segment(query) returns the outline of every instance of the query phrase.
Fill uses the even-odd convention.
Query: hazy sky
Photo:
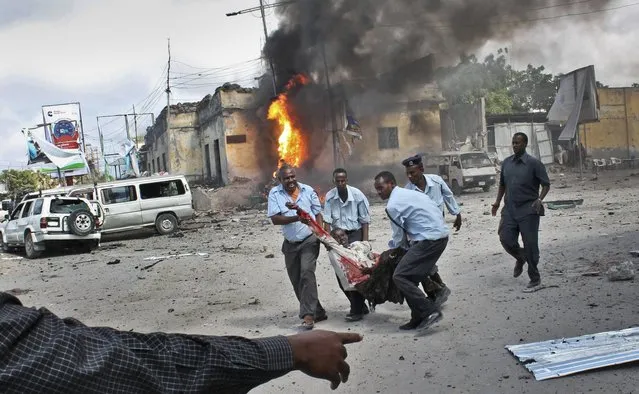
[[[226,80],[251,85],[262,68],[260,52],[264,37],[259,12],[226,18],[225,13],[258,5],[258,0],[0,0],[0,141],[0,169],[26,165],[26,148],[20,129],[43,122],[40,110],[42,105],[77,101],[81,103],[87,142],[97,145],[96,116],[130,112],[135,103],[137,112],[153,112],[157,115],[167,102],[163,91],[166,83],[167,37],[171,37],[173,89],[172,103],[198,100]],[[483,52],[507,45],[511,50],[513,64],[518,68],[530,63],[546,65],[555,74],[595,63],[597,79],[610,85],[623,86],[639,81],[639,55],[637,51],[639,38],[639,5],[601,14],[599,20],[577,25],[569,18],[546,22],[515,34],[509,42],[485,44]],[[126,137],[123,119],[101,121],[108,151]],[[278,26],[275,16],[269,10],[268,25],[270,31]],[[620,0],[611,5],[634,4],[632,0]],[[140,130],[149,124],[149,119],[141,118]]]

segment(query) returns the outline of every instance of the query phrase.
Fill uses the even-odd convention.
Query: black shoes
[[[399,327],[400,330],[411,330],[415,329],[422,323],[423,319],[418,319],[412,318],[409,322]]]
[[[354,313],[351,311],[344,319],[348,322],[354,322],[362,320],[364,315],[368,314],[370,312],[368,307],[364,306],[364,307],[361,313]]]
[[[527,286],[528,289],[532,289],[541,285],[541,280],[539,279],[535,280],[531,280]]]
[[[423,319],[421,323],[416,327],[417,331],[421,332],[425,331],[434,324],[442,320],[443,316],[442,312],[437,311],[432,313],[427,317],[428,318]]]
[[[442,320],[443,316],[441,312],[437,311],[432,313],[427,317],[422,319],[423,318],[413,318],[407,323],[399,327],[400,330],[413,330],[415,329],[421,332],[425,331],[434,324]]]

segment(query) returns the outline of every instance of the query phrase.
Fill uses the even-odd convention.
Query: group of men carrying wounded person
[[[402,161],[409,182],[403,188],[398,186],[395,176],[387,171],[380,172],[374,179],[375,190],[381,199],[387,201],[385,212],[390,221],[392,233],[389,248],[373,268],[362,268],[362,273],[369,274],[372,281],[380,281],[379,286],[393,287],[411,309],[411,319],[399,329],[423,331],[442,319],[441,307],[447,300],[451,292],[438,273],[437,262],[447,246],[449,230],[445,222],[445,207],[455,218],[453,228],[458,232],[462,224],[461,210],[451,190],[439,175],[425,174],[421,156],[417,155]],[[328,319],[327,315],[318,298],[315,270],[321,243],[309,226],[310,220],[298,216],[298,210],[306,212],[340,244],[345,247],[369,241],[370,210],[367,198],[360,190],[348,184],[347,170],[340,168],[333,171],[334,188],[327,192],[323,209],[314,188],[297,181],[295,169],[285,165],[279,169],[280,184],[270,190],[268,202],[268,214],[274,225],[281,225],[284,238],[282,248],[289,277],[300,304],[301,328],[312,329],[316,323]],[[505,160],[502,166],[497,200],[493,205],[493,216],[505,195],[505,205],[498,233],[504,249],[516,259],[514,276],[518,277],[527,263],[530,280],[528,288],[535,288],[541,284],[537,267],[539,257],[537,238],[539,216],[544,216],[541,201],[549,191],[549,181],[543,164],[526,153],[527,135],[518,132],[513,138],[514,155]],[[346,320],[350,322],[360,321],[370,311],[365,302],[373,297],[365,291],[346,291],[338,276],[338,284],[351,304]],[[392,262],[393,267],[384,274],[375,275],[384,263]],[[519,247],[518,238],[521,232],[525,247]],[[370,284],[367,288],[374,293],[376,284]]]

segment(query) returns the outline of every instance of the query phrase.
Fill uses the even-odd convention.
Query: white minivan
[[[69,191],[68,196],[75,196],[84,197],[90,200],[98,200],[102,205],[106,213],[101,233],[112,233],[133,230],[146,227],[155,228],[157,232],[163,235],[172,233],[177,230],[180,221],[192,218],[194,214],[192,195],[186,178],[180,175],[172,176],[167,175],[136,178],[88,186],[82,186]]]

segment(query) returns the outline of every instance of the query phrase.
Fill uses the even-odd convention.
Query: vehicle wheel
[[[42,255],[43,251],[36,250],[35,247],[31,234],[32,233],[26,233],[25,236],[25,242],[24,240],[25,248],[25,253],[27,258],[30,259],[36,259],[38,258]]]
[[[178,226],[177,220],[174,215],[165,213],[158,216],[156,220],[155,225],[157,232],[162,235],[167,235],[172,233],[176,231]]]
[[[487,185],[485,186],[483,186],[483,191],[485,192],[489,192],[491,187],[492,186]]]
[[[451,188],[451,190],[455,196],[460,196],[462,193],[462,189],[461,187],[456,180],[453,180]]]
[[[84,236],[88,235],[92,233],[95,227],[95,222],[92,214],[90,211],[81,209],[74,212],[69,215],[68,223],[72,233],[79,236]]]

